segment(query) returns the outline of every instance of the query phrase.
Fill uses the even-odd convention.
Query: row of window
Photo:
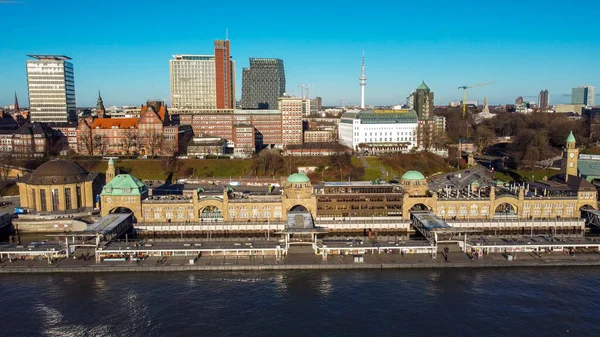
[[[52,208],[48,209],[47,197],[45,189],[39,189],[40,203],[40,211],[44,212],[49,211],[59,211],[59,189],[51,189],[51,204]],[[71,188],[64,188],[65,200],[65,209],[69,210],[73,209],[72,200],[72,195]],[[76,207],[77,209],[81,208],[81,187],[77,185],[76,190]],[[33,196],[33,203],[32,208],[37,210],[36,203],[36,193],[35,189],[32,189],[31,192]]]

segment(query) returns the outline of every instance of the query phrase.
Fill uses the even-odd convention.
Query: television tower
[[[361,109],[364,109],[365,107],[365,103],[364,103],[366,80],[365,73],[364,54],[364,50],[363,50],[362,54],[362,58],[361,77],[358,79],[360,80],[361,92]]]

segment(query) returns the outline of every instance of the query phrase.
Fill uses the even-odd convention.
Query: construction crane
[[[464,120],[466,117],[466,107],[467,93],[467,89],[484,86],[495,83],[496,82],[488,82],[484,83],[472,85],[460,86],[459,85],[458,90],[463,89],[463,93],[462,110],[462,116]]]

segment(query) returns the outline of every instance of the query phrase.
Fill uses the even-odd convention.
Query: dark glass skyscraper
[[[540,109],[547,109],[550,107],[549,94],[548,90],[542,90],[539,95],[538,98],[538,104]]]
[[[271,58],[250,58],[250,68],[243,68],[242,77],[242,102],[241,100],[242,109],[278,109],[278,98],[282,96],[285,92],[285,77],[283,60]]]

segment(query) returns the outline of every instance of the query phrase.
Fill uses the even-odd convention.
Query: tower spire
[[[102,118],[106,117],[105,116],[105,107],[104,107],[102,98],[100,92],[100,90],[98,90],[98,98],[96,107],[96,111],[97,117]]]
[[[361,77],[359,78],[360,82],[361,90],[361,109],[363,109],[365,108],[364,97],[364,92],[366,84],[365,70],[364,55],[364,49],[362,52],[362,60],[361,73]]]
[[[19,107],[18,100],[16,92],[15,91],[14,98],[14,112],[17,113],[19,112]]]

